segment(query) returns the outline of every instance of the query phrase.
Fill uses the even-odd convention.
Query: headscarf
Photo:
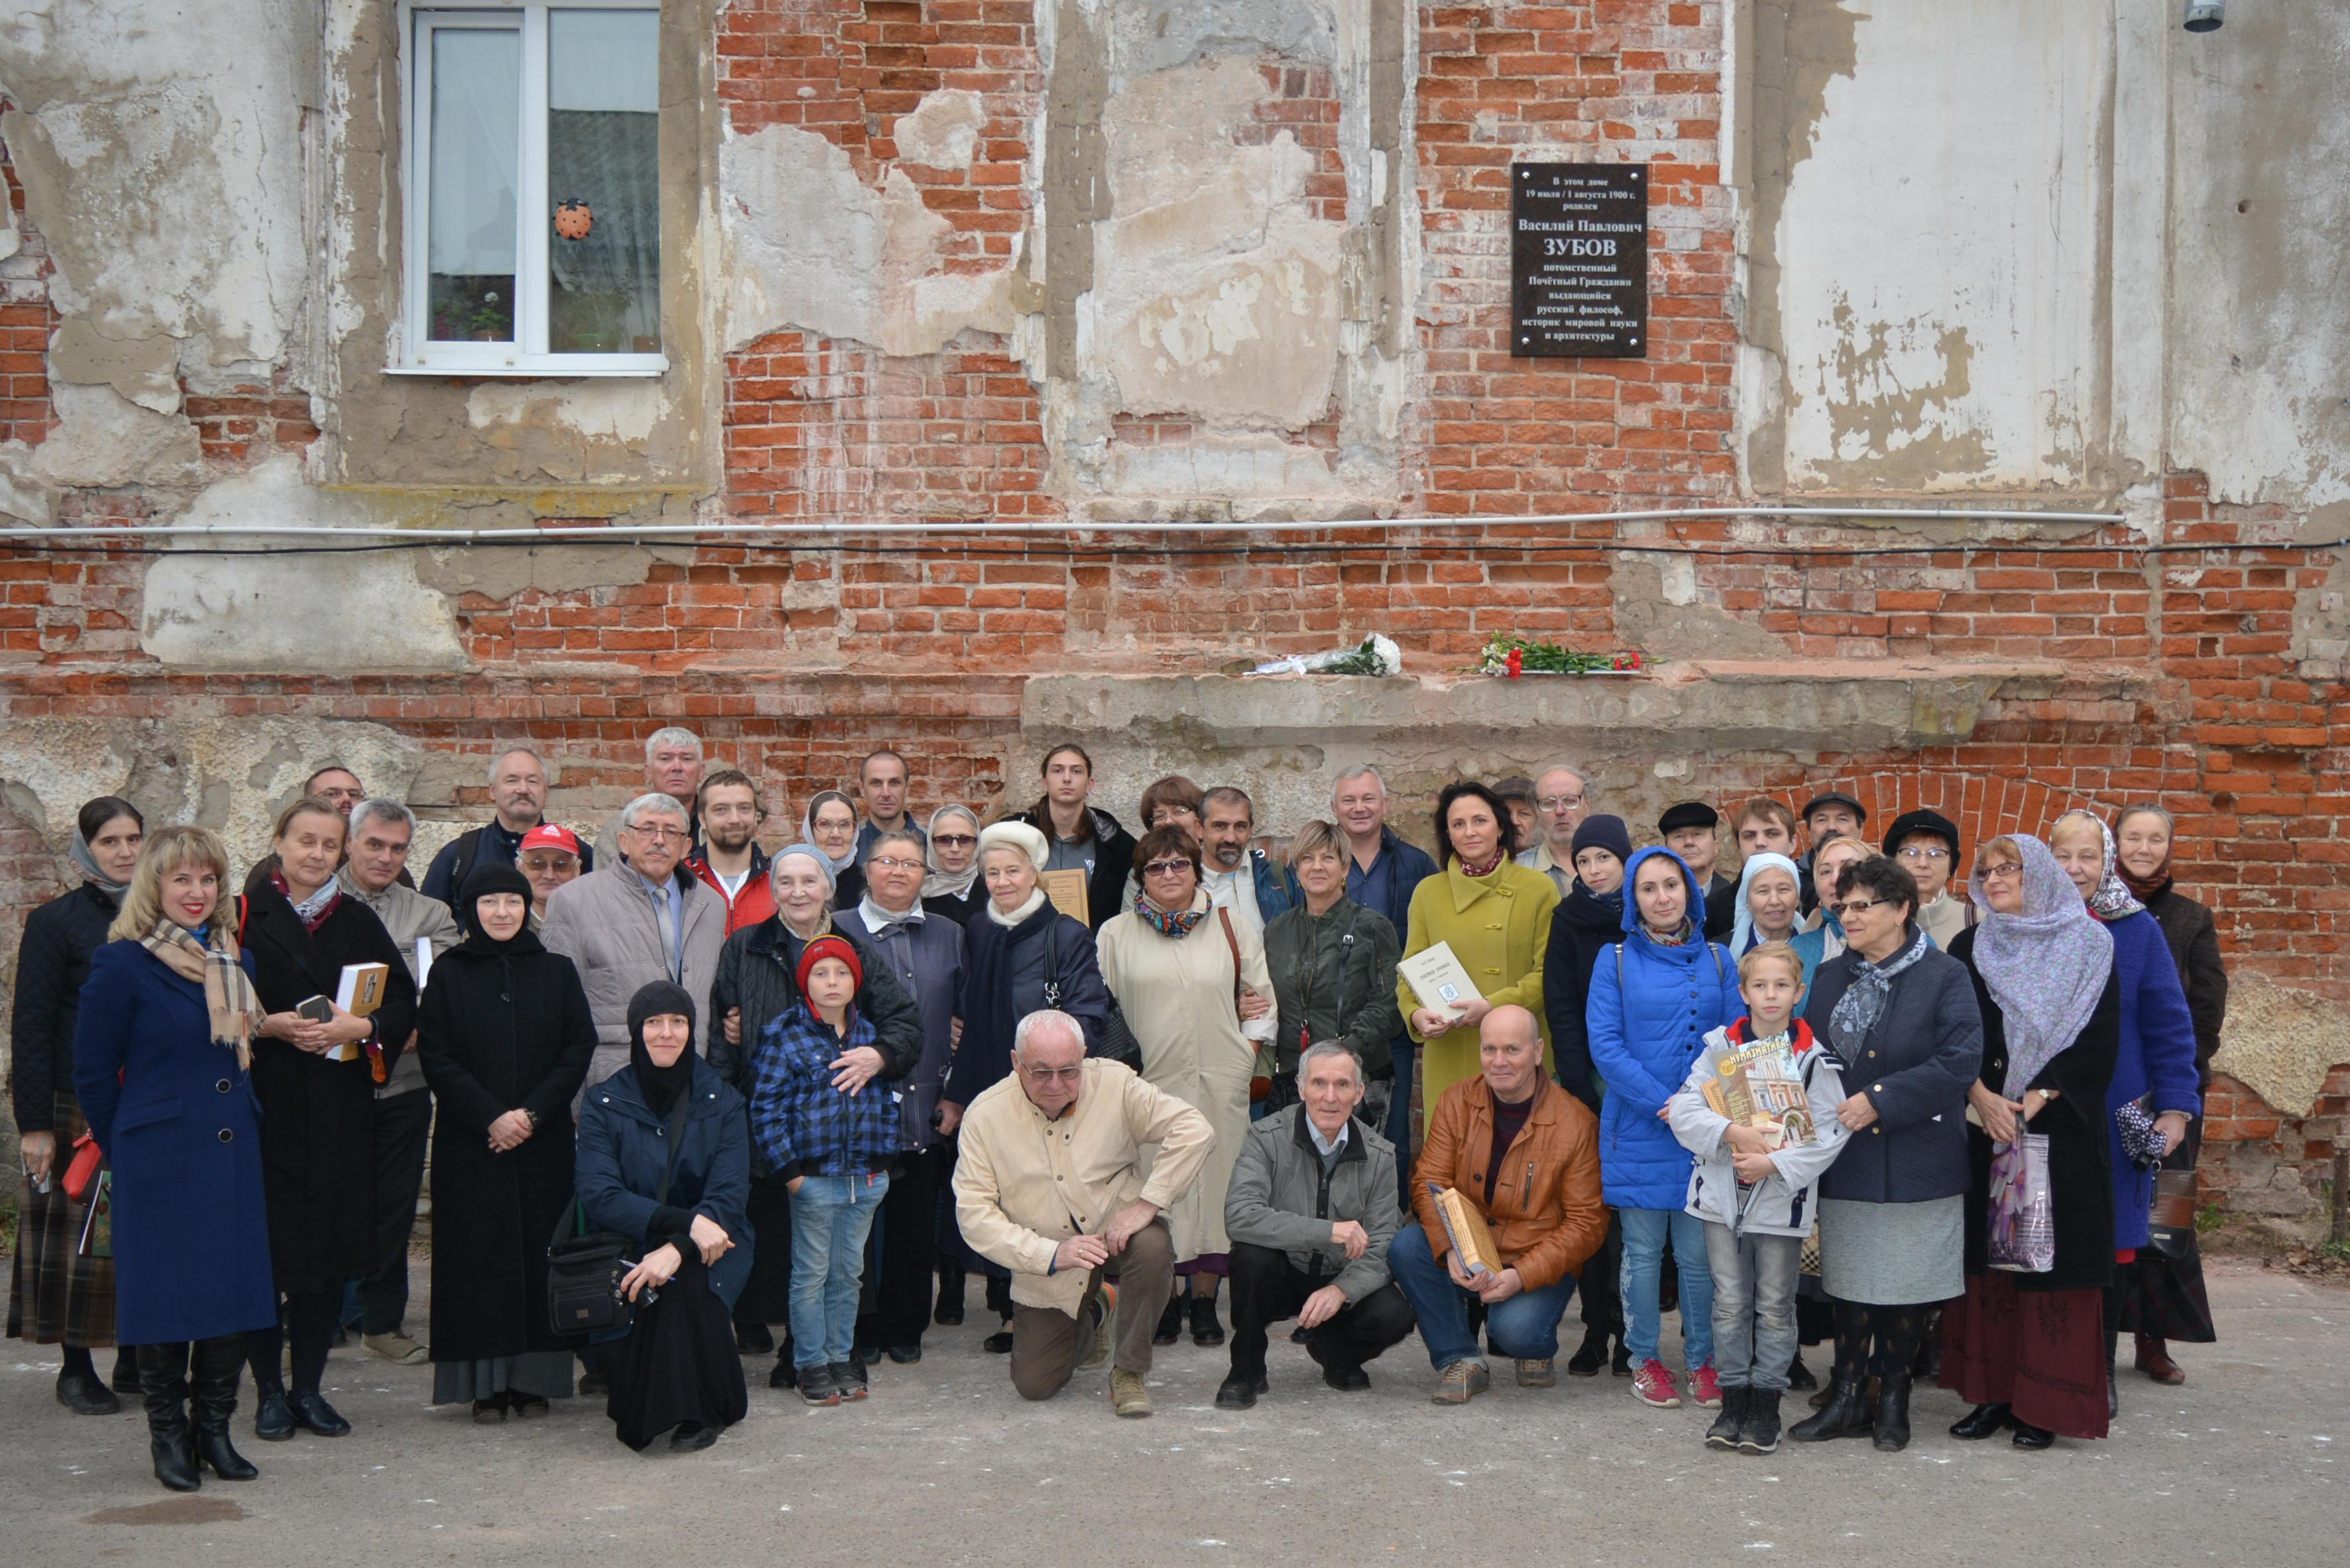
[[[814,853],[824,862],[834,877],[857,865],[858,852],[854,839],[848,855],[837,859],[832,858],[817,847],[813,826],[814,813],[828,800],[837,800],[849,806],[854,817],[857,814],[856,803],[844,793],[837,790],[823,790],[811,797],[800,826],[800,842],[792,847]]]
[[[1831,1012],[1828,1028],[1830,1043],[1847,1066],[1860,1059],[1859,1048],[1880,1019],[1889,1000],[1893,980],[1931,950],[1931,940],[1922,927],[1915,925],[1914,916],[1908,926],[1912,935],[1904,948],[1882,962],[1869,961],[1850,946],[1845,951],[1855,960],[1850,983]]]
[[[1801,874],[1796,863],[1791,857],[1773,852],[1762,851],[1748,857],[1742,867],[1734,898],[1734,924],[1730,951],[1733,959],[1742,957],[1753,942],[1753,921],[1748,899],[1751,886],[1758,872],[1763,869],[1777,869],[1784,871],[1800,892]],[[1798,909],[1796,924],[1800,926],[1800,912]]]
[[[961,873],[947,873],[941,866],[935,846],[941,819],[954,815],[969,821],[975,836],[981,831],[976,814],[970,808],[958,805],[948,805],[936,809],[928,819],[925,836],[926,874],[920,896],[924,899],[938,898],[964,898],[981,874],[977,846],[973,850],[970,866]]]
[[[668,1116],[680,1095],[691,1088],[695,1054],[692,1033],[697,1016],[692,998],[684,989],[664,979],[648,983],[635,993],[629,1004],[627,1021],[629,1042],[629,1062],[641,1093],[656,1116]],[[644,1043],[644,1023],[652,1016],[680,1014],[689,1022],[688,1045],[669,1067],[657,1066]]]
[[[69,857],[72,863],[84,876],[86,884],[93,887],[109,897],[119,909],[129,886],[128,882],[118,882],[109,878],[99,867],[90,847],[77,826],[69,849]]]
[[[2116,837],[2119,823],[2130,815],[2151,815],[2160,817],[2166,824],[2168,835],[2163,859],[2150,877],[2140,877],[2119,862],[2116,850],[2115,870],[2126,888],[2142,903],[2158,897],[2174,880],[2172,868],[2176,847],[2176,821],[2167,809],[2148,803],[2127,806],[2114,818],[2113,836]]]
[[[2111,829],[2103,820],[2085,811],[2067,812],[2058,822],[2075,816],[2094,824],[2101,836],[2103,859],[2100,879],[2086,899],[2090,911],[2102,920],[2115,921],[2145,909],[2118,875],[2116,841]]]
[[[769,863],[770,890],[774,891],[777,876],[785,862],[795,857],[806,859],[818,868],[825,881],[827,900],[837,894],[837,887],[832,862],[818,846],[811,843],[796,843],[781,849]],[[783,899],[775,894],[776,919],[791,935],[796,936],[782,909]],[[828,913],[822,927],[825,931],[832,929]]]
[[[241,963],[231,920],[217,908],[209,927],[209,944],[167,918],[160,916],[151,932],[139,939],[142,946],[182,979],[203,985],[213,1044],[234,1050],[240,1069],[250,1071],[252,1033],[266,1012]]]
[[[528,916],[533,893],[527,877],[512,864],[494,861],[476,867],[465,878],[459,895],[460,923],[466,934],[461,946],[463,951],[484,956],[518,957],[545,951],[539,938],[530,927]],[[493,894],[517,894],[524,899],[525,919],[522,928],[511,938],[502,942],[491,938],[478,918],[478,900]]]
[[[1980,870],[1970,875],[1969,892],[1982,914],[1973,946],[1973,965],[2002,1014],[2008,1060],[2002,1095],[2016,1101],[2055,1055],[2074,1044],[2095,1010],[2114,963],[2113,936],[2090,913],[2066,873],[2042,840],[2021,834],[2011,836],[2022,852],[2022,912],[2009,915],[1991,910]]]

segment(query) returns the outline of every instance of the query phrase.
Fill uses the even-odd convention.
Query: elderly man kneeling
[[[1607,1234],[1607,1218],[1602,1202],[1596,1119],[1541,1070],[1542,1044],[1532,1012],[1516,1005],[1492,1008],[1480,1024],[1481,1074],[1447,1088],[1434,1112],[1416,1171],[1415,1205],[1419,1222],[1401,1229],[1388,1251],[1389,1268],[1415,1311],[1432,1363],[1440,1374],[1434,1402],[1461,1405],[1490,1386],[1490,1373],[1468,1323],[1467,1303],[1472,1296],[1485,1303],[1487,1334],[1498,1350],[1517,1359],[1517,1381],[1523,1386],[1552,1386],[1557,1326],[1582,1268]],[[1499,1272],[1470,1270],[1451,1246],[1435,1202],[1434,1189],[1453,1189],[1485,1220],[1500,1259]]]
[[[1082,1026],[1067,1013],[1044,1009],[1024,1017],[1014,1030],[1010,1075],[976,1096],[963,1112],[953,1189],[962,1237],[982,1255],[1013,1271],[1012,1380],[1025,1399],[1048,1399],[1078,1370],[1097,1366],[1112,1356],[1111,1396],[1117,1416],[1143,1417],[1153,1410],[1144,1382],[1151,1364],[1152,1334],[1172,1287],[1173,1242],[1163,1215],[1198,1179],[1216,1137],[1204,1116],[1115,1062],[1087,1058]],[[1119,1285],[1104,1283],[1114,1264]]]
[[[1386,1251],[1400,1223],[1393,1146],[1353,1116],[1366,1092],[1361,1064],[1347,1047],[1326,1041],[1305,1050],[1296,1074],[1302,1101],[1251,1126],[1228,1188],[1224,1220],[1230,1238],[1233,1327],[1231,1370],[1215,1397],[1219,1407],[1249,1409],[1266,1389],[1267,1324],[1295,1314],[1305,1332],[1305,1346],[1331,1387],[1351,1392],[1370,1386],[1362,1365],[1409,1335],[1414,1322],[1410,1307],[1389,1277]]]

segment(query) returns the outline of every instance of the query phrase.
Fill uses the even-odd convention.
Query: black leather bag
[[[632,1325],[635,1307],[623,1293],[622,1282],[638,1261],[626,1255],[637,1245],[632,1238],[608,1231],[587,1231],[584,1212],[575,1196],[559,1219],[547,1249],[547,1293],[550,1326],[557,1335],[594,1335]],[[667,1128],[670,1152],[656,1202],[665,1206],[681,1144],[683,1126],[693,1097],[690,1090],[681,1093]]]

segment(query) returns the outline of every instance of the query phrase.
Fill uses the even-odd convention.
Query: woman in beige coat
[[[1274,991],[1260,937],[1246,924],[1213,909],[1201,888],[1198,841],[1171,825],[1149,831],[1135,850],[1141,888],[1130,909],[1109,920],[1096,934],[1101,973],[1140,1047],[1144,1079],[1199,1109],[1216,1133],[1201,1176],[1170,1213],[1179,1274],[1189,1276],[1191,1329],[1196,1345],[1215,1345],[1224,1338],[1215,1313],[1216,1281],[1225,1272],[1229,1243],[1224,1225],[1225,1193],[1248,1126],[1251,1084],[1260,1041],[1274,1037]],[[1157,1344],[1173,1344],[1182,1326],[1184,1296],[1172,1296],[1155,1336]]]

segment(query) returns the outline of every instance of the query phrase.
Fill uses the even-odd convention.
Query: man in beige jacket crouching
[[[974,1098],[963,1114],[953,1187],[962,1236],[978,1252],[1012,1270],[1014,1310],[1011,1376],[1024,1398],[1048,1399],[1077,1371],[1112,1359],[1111,1395],[1117,1415],[1141,1417],[1153,1410],[1144,1380],[1151,1364],[1152,1334],[1172,1287],[1173,1245],[1163,1212],[1186,1193],[1200,1175],[1216,1136],[1201,1114],[1116,1063],[1087,1058],[1081,1025],[1066,1013],[1045,1009],[1024,1017],[1014,1033],[1011,1075]]]

